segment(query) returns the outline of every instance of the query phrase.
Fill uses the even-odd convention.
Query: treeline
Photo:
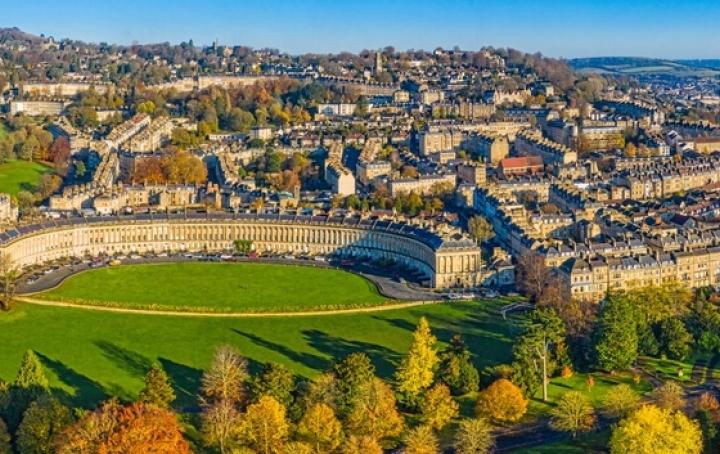
[[[204,184],[207,180],[207,168],[201,159],[185,150],[172,147],[167,147],[161,156],[144,157],[137,160],[130,176],[131,183],[138,184]]]
[[[445,350],[441,352],[425,318],[418,323],[409,352],[402,360],[390,383],[379,378],[369,357],[363,353],[352,353],[312,380],[301,380],[280,364],[268,363],[256,374],[249,373],[246,360],[232,347],[222,346],[217,349],[211,364],[202,377],[198,398],[200,413],[179,415],[171,410],[175,394],[171,379],[159,364],[152,365],[145,378],[145,385],[134,402],[108,401],[93,410],[71,409],[52,394],[39,357],[31,351],[26,352],[14,383],[0,383],[0,453],[188,452],[194,450],[206,452],[305,453],[381,453],[386,449],[403,445],[407,454],[439,453],[439,434],[453,422],[453,445],[458,453],[487,453],[493,444],[491,420],[506,420],[511,405],[521,405],[520,414],[527,403],[515,387],[504,382],[494,384],[483,391],[477,405],[477,417],[459,420],[459,404],[455,397],[478,391],[479,375],[472,363],[471,355],[460,337],[456,336]],[[180,421],[190,422],[200,430],[195,436],[188,436]]]

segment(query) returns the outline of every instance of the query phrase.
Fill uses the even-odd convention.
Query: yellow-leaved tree
[[[341,444],[343,436],[342,426],[331,407],[324,403],[317,403],[309,407],[299,422],[297,428],[297,433],[299,437],[310,444],[315,452],[319,453],[332,452]]]
[[[498,422],[514,422],[519,420],[527,412],[527,401],[524,397],[520,388],[515,385],[507,379],[498,379],[481,392],[478,401],[476,411],[479,416],[486,416]]]
[[[458,415],[459,411],[459,405],[452,397],[449,388],[443,384],[437,384],[426,392],[420,404],[420,418],[422,422],[436,430],[441,430],[450,420]]]
[[[410,405],[416,405],[421,394],[424,390],[431,386],[434,380],[435,370],[439,361],[439,357],[435,347],[437,340],[431,332],[429,324],[425,317],[421,317],[413,335],[413,342],[408,353],[403,359],[395,375],[398,391],[403,401]]]
[[[702,452],[703,439],[699,425],[680,412],[659,408],[653,405],[645,405],[620,422],[613,431],[610,442],[610,450],[612,454],[679,454],[698,454]]]
[[[289,424],[286,418],[286,409],[274,398],[270,396],[264,396],[256,403],[248,406],[246,413],[242,417],[239,433],[239,442],[260,454],[271,454],[280,452],[285,444],[290,428]]]
[[[396,407],[396,399],[391,388],[379,378],[374,377],[363,393],[362,397],[357,401],[347,420],[347,426],[350,433],[359,436],[368,436],[378,441],[399,435],[402,431],[404,422]]]

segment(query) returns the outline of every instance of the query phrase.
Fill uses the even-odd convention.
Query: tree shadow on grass
[[[311,346],[317,350],[328,355],[332,358],[332,362],[336,362],[355,352],[363,352],[369,356],[377,371],[380,376],[387,377],[391,376],[396,366],[395,362],[399,359],[400,355],[396,352],[380,345],[359,341],[355,341],[329,335],[323,331],[315,330],[304,330],[302,333]]]
[[[71,393],[64,389],[58,388],[52,388],[52,394],[68,406],[78,406],[89,408],[96,406],[100,402],[107,399],[109,395],[103,387],[97,382],[83,375],[61,362],[50,358],[40,353],[38,353],[43,365],[49,369],[64,383],[76,391]]]
[[[174,389],[176,394],[176,399],[173,405],[175,408],[183,412],[194,412],[199,411],[199,407],[197,398],[197,394],[200,387],[203,370],[201,370],[178,363],[166,358],[159,358],[159,362],[170,377]]]
[[[475,365],[481,370],[485,367],[510,361],[512,356],[512,343],[516,328],[512,324],[488,313],[472,311],[465,307],[457,307],[457,314],[444,315],[436,314],[428,314],[417,310],[411,313],[414,318],[425,316],[428,320],[433,333],[442,343],[448,343],[455,334],[460,334],[473,355]],[[416,326],[413,322],[403,318],[389,318],[381,316],[374,316],[375,319],[389,324],[395,327],[411,333],[415,330]]]
[[[319,371],[326,370],[330,364],[328,360],[319,356],[295,351],[283,345],[275,343],[252,334],[243,332],[233,327],[232,331],[239,335],[248,339],[257,345],[266,349],[277,352],[292,361],[300,364],[308,368]],[[250,365],[251,372],[256,372],[259,368],[260,364]]]
[[[152,365],[152,361],[140,354],[106,341],[94,341],[95,345],[100,348],[104,356],[114,363],[117,367],[130,372],[134,375],[142,377],[145,375]]]

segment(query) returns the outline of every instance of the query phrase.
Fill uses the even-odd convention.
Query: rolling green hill
[[[634,57],[594,57],[590,58],[578,58],[569,60],[570,67],[581,72],[590,72],[606,74],[629,75],[645,75],[658,74],[672,75],[680,77],[687,76],[711,76],[720,75],[720,60],[715,59],[701,60],[671,60]]]

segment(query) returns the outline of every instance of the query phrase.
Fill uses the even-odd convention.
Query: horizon
[[[245,2],[241,5],[223,0],[210,0],[203,3],[187,0],[172,3],[162,0],[147,4],[134,0],[99,8],[89,0],[75,2],[50,15],[46,11],[54,5],[48,0],[32,0],[21,5],[7,7],[4,13],[5,26],[18,28],[27,33],[98,43],[103,42],[120,45],[168,43],[176,44],[193,40],[196,45],[209,45],[215,41],[222,45],[242,45],[258,49],[271,48],[293,55],[353,52],[392,46],[399,50],[432,50],[436,48],[474,50],[485,46],[516,49],[562,59],[612,57],[624,57],[681,60],[720,58],[720,41],[714,38],[714,25],[720,22],[720,4],[704,0],[692,2],[653,2],[642,0],[630,5],[614,0],[602,2],[559,0],[541,5],[527,0],[516,0],[508,2],[464,0],[449,2],[440,6],[424,0],[412,3],[402,0],[387,5],[375,0],[337,4],[324,0],[304,2],[281,0],[269,5],[258,2]]]

